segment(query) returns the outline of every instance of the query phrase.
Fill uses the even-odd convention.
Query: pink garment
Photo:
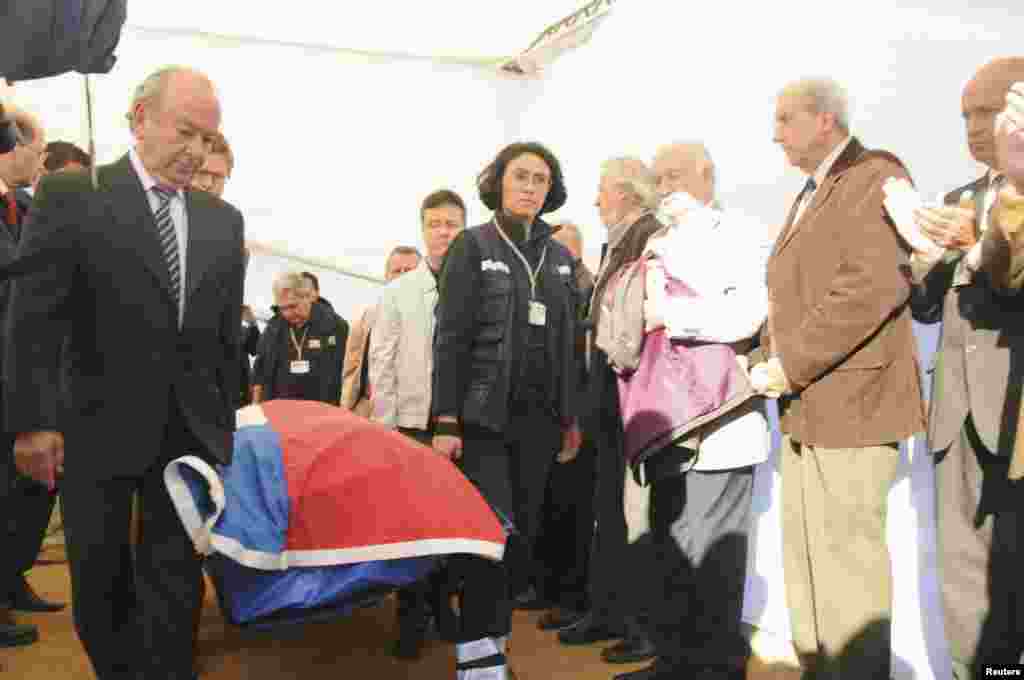
[[[624,453],[629,464],[635,467],[649,456],[696,433],[699,428],[742,404],[754,395],[749,379],[738,363],[734,349],[727,344],[705,343],[671,339],[662,327],[645,334],[639,362],[633,372],[618,374],[620,409],[624,432]],[[666,273],[667,293],[669,297],[696,297],[694,290]]]

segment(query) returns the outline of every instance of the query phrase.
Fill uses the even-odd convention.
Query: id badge
[[[542,302],[532,301],[529,304],[529,309],[528,320],[530,325],[537,326],[546,326],[546,307]]]
[[[290,373],[293,375],[304,375],[309,373],[310,369],[310,362],[307,360],[294,360],[290,362]]]

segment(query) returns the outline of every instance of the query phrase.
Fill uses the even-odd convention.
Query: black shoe
[[[602,651],[601,655],[603,660],[608,663],[615,664],[636,663],[656,657],[655,647],[652,642],[645,637],[632,637],[624,639],[612,646]]]
[[[586,645],[598,642],[619,639],[623,637],[620,632],[603,623],[595,621],[593,616],[588,614],[584,616],[574,624],[559,631],[558,638],[560,643],[568,646]]]
[[[584,613],[573,610],[564,609],[559,607],[550,610],[542,615],[538,622],[538,628],[543,631],[559,631],[569,627],[580,621],[583,617]]]
[[[39,637],[37,628],[33,625],[12,624],[4,623],[0,625],[0,647],[13,647],[30,645],[38,641]]]
[[[547,609],[551,607],[551,603],[541,598],[537,593],[535,589],[531,586],[525,591],[514,598],[513,603],[513,608],[517,610],[533,611]]]
[[[40,597],[22,575],[18,580],[17,584],[8,597],[8,602],[11,609],[26,612],[57,612],[66,608],[66,604],[48,601]]]

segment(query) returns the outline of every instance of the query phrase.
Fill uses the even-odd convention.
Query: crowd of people
[[[766,402],[775,399],[780,412],[784,583],[795,649],[809,678],[889,679],[893,577],[886,540],[887,494],[897,475],[900,441],[926,431],[936,467],[942,602],[953,678],[969,680],[988,667],[1019,663],[1024,647],[1024,584],[1019,577],[1024,453],[1019,442],[1024,258],[1024,58],[1004,58],[983,65],[962,93],[970,154],[988,169],[982,177],[900,223],[885,200],[893,181],[912,177],[897,154],[864,146],[852,131],[846,92],[835,80],[814,77],[782,84],[774,108],[774,141],[807,179],[774,242],[764,225],[716,201],[717,167],[701,141],[665,143],[650,160],[616,155],[603,163],[595,204],[607,237],[596,273],[584,266],[582,229],[544,220],[567,201],[562,163],[546,145],[523,141],[503,147],[477,177],[478,197],[493,217],[467,228],[465,199],[447,188],[431,192],[419,206],[422,247],[399,245],[387,256],[383,293],[350,324],[336,312],[311,272],[284,271],[273,281],[274,315],[261,331],[244,301],[243,213],[220,198],[235,161],[220,127],[220,104],[213,83],[198,71],[176,67],[157,70],[136,89],[128,119],[136,144],[123,158],[92,173],[90,156],[66,142],[45,146],[44,126],[20,111],[3,114],[16,133],[14,149],[1,155],[3,294],[3,513],[12,547],[0,562],[0,646],[32,644],[38,632],[11,619],[11,610],[48,611],[63,607],[36,596],[27,580],[59,488],[64,517],[76,629],[99,679],[198,677],[194,661],[203,570],[163,485],[163,467],[184,452],[228,465],[236,408],[277,398],[327,402],[397,431],[451,460],[479,490],[509,532],[501,562],[452,554],[431,578],[399,591],[394,655],[415,660],[432,629],[454,643],[458,680],[506,679],[513,609],[545,609],[537,624],[566,646],[616,641],[600,653],[607,663],[651,662],[616,679],[743,678],[751,647],[741,622],[756,473],[771,451]],[[911,321],[944,322],[939,360],[931,368],[919,365]],[[933,372],[932,395],[923,394],[921,370]]]

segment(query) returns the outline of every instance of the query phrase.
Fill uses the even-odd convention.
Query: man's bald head
[[[709,152],[704,144],[698,141],[674,142],[660,147],[655,154],[653,165],[659,195],[662,199],[676,192],[685,192],[700,202],[706,204],[713,200],[715,191],[715,167]]]
[[[996,115],[1002,111],[1005,105],[1005,97],[1013,83],[1024,81],[1024,57],[1003,57],[989,62],[979,69],[974,76],[965,86],[962,98],[962,110],[965,121],[969,148],[972,156],[978,161],[989,167],[996,167],[994,133],[994,123]]]
[[[583,243],[582,234],[578,226],[570,222],[562,222],[552,236],[554,239],[564,245],[572,254],[574,258],[579,259],[582,257]]]

